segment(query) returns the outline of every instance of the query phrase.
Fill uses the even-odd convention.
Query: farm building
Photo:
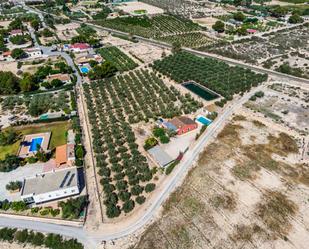
[[[78,172],[75,167],[67,168],[61,170],[53,171],[37,175],[36,176],[24,179],[21,195],[22,200],[29,204],[34,203],[36,204],[43,203],[71,196],[76,195],[80,193]]]
[[[25,33],[20,29],[14,29],[16,30],[11,30],[10,35],[10,37],[19,36],[19,35],[23,35]]]
[[[165,167],[166,166],[174,160],[158,145],[157,145],[149,150],[148,151],[149,153],[154,159],[161,167]]]
[[[181,117],[176,117],[169,121],[169,123],[170,123],[177,128],[177,134],[179,135],[184,134],[197,128],[198,127],[197,123],[193,120],[185,116],[179,116]]]

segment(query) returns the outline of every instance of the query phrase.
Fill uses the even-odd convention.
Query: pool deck
[[[20,145],[20,147],[17,155],[20,157],[24,158],[33,156],[34,155],[36,151],[32,152],[29,151],[31,143],[32,140],[36,138],[41,137],[43,138],[41,145],[42,150],[46,152],[48,151],[48,148],[51,135],[51,132],[47,132],[45,133],[41,133],[25,135]]]

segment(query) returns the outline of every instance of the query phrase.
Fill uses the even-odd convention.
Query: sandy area
[[[141,2],[126,2],[128,3],[123,3],[120,5],[116,7],[121,10],[122,10],[127,13],[134,15],[135,14],[134,11],[141,10],[146,10],[146,13],[149,15],[163,14],[164,12],[164,10],[160,8],[154,6]]]
[[[192,21],[199,24],[200,25],[208,28],[211,29],[213,24],[215,24],[216,21],[218,21],[218,19],[213,17],[207,17],[203,18],[198,18],[192,19]]]

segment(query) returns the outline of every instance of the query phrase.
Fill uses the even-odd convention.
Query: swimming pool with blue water
[[[30,152],[34,152],[37,151],[38,145],[41,146],[43,141],[43,138],[42,137],[39,137],[32,139],[31,142],[29,149]]]

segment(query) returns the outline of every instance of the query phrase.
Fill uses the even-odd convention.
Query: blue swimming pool
[[[81,67],[80,70],[82,73],[86,74],[90,71],[88,67]]]
[[[211,124],[212,122],[212,120],[205,118],[207,117],[200,116],[197,118],[197,122],[198,121],[204,125],[208,125],[207,126]]]
[[[43,138],[42,137],[38,137],[33,139],[32,138],[29,150],[30,152],[34,152],[37,151],[38,145],[41,146],[42,142],[43,142]]]

